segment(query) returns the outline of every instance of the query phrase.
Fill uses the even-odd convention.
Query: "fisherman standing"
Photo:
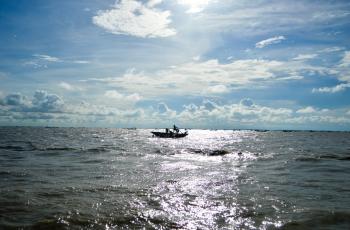
[[[176,133],[179,133],[179,131],[178,127],[174,124],[173,129]]]

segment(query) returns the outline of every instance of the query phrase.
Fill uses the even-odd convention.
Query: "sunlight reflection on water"
[[[242,207],[237,202],[237,197],[239,194],[239,176],[250,161],[256,159],[256,156],[252,153],[238,149],[235,144],[241,142],[245,139],[249,138],[253,141],[257,140],[255,133],[251,132],[223,131],[191,130],[190,135],[182,139],[168,139],[150,138],[149,141],[154,145],[161,149],[159,152],[166,154],[162,157],[166,160],[161,162],[160,170],[165,173],[172,173],[171,180],[162,181],[156,185],[151,194],[157,194],[153,201],[159,204],[155,210],[147,210],[145,216],[162,215],[177,223],[179,228],[194,229],[203,228],[201,229],[214,228],[231,224],[234,226],[249,226],[250,222],[249,218],[243,219],[239,217]],[[216,150],[226,150],[224,156],[209,156],[206,154]],[[164,149],[171,151],[167,153]]]

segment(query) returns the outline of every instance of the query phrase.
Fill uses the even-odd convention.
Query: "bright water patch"
[[[190,130],[189,136],[181,139],[166,139],[152,138],[149,130],[103,129],[79,128],[15,128],[0,128],[0,228],[95,229],[145,228],[170,229],[348,229],[350,225],[350,169],[349,165],[350,153],[350,134],[345,132],[286,132],[228,131]]]

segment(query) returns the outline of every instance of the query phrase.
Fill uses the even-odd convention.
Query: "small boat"
[[[183,132],[179,132],[181,131],[174,125],[174,128],[172,130],[167,128],[166,127],[165,132],[152,131],[153,136],[159,137],[162,138],[180,138],[185,137],[189,134],[188,133],[187,131]]]

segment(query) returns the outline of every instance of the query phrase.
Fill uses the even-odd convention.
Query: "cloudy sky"
[[[0,125],[135,127],[164,127],[177,123],[180,127],[229,129],[236,128],[289,129],[350,130],[350,1],[331,0],[250,1],[240,0],[92,0],[76,1],[36,0],[0,0]]]

